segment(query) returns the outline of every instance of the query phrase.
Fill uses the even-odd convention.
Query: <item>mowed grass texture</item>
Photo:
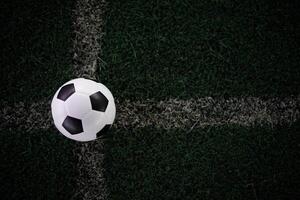
[[[284,2],[267,0],[257,1],[248,0],[242,1],[223,0],[219,1],[209,0],[200,1],[196,0],[170,1],[134,0],[132,1],[109,1],[108,10],[106,16],[106,35],[103,42],[103,51],[100,75],[100,80],[113,90],[118,98],[141,99],[149,98],[164,99],[165,97],[194,98],[198,96],[275,96],[296,95],[300,92],[299,43],[297,39],[299,29],[299,14],[296,4],[289,0]]]
[[[35,0],[13,1],[6,0],[1,1],[0,12],[0,21],[1,27],[0,40],[2,52],[0,56],[0,63],[1,67],[0,72],[1,82],[0,87],[1,97],[1,101],[8,101],[12,103],[19,101],[37,101],[42,98],[52,95],[59,86],[70,78],[72,74],[71,69],[71,55],[72,39],[71,28],[72,24],[71,9],[73,9],[73,1],[51,0]]]
[[[72,75],[71,55],[72,43],[72,37],[71,33],[73,1],[45,0],[39,1],[35,0],[9,1],[1,1],[0,12],[1,31],[0,36],[1,48],[0,63],[1,67],[0,72],[1,82],[0,86],[1,96],[0,105],[27,105],[50,99],[59,86],[69,79]],[[75,143],[66,139],[53,129],[41,130],[36,125],[35,121],[29,121],[33,118],[28,117],[27,122],[31,126],[20,128],[16,124],[20,123],[18,115],[38,115],[42,118],[47,119],[50,107],[48,103],[41,115],[28,107],[19,111],[18,107],[9,115],[16,116],[16,123],[12,120],[8,123],[3,118],[0,124],[0,178],[1,182],[0,187],[1,199],[70,199],[76,189],[76,184],[74,180],[76,176],[76,157],[72,153]],[[0,109],[5,110],[5,106]]]
[[[116,130],[110,143],[111,148],[107,158],[108,184],[110,191],[111,199],[130,199],[134,200],[147,199],[253,199],[295,199],[299,194],[299,158],[299,137],[300,125],[299,121],[291,127],[278,127],[273,130],[266,128],[246,128],[235,126],[211,127],[193,130],[189,132],[180,130],[161,130],[150,127],[142,129]]]

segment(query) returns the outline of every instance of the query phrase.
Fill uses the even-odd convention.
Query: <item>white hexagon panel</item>
[[[74,94],[67,99],[65,105],[68,115],[76,118],[81,119],[92,110],[92,108],[90,100],[88,95],[79,93],[80,92],[75,92]]]

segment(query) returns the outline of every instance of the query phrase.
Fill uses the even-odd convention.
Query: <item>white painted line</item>
[[[185,100],[171,99],[163,101],[148,100],[140,101],[131,101],[127,100],[122,102],[116,100],[117,110],[117,114],[114,126],[116,128],[141,128],[149,126],[162,129],[174,129],[172,128],[185,129],[208,126],[223,125],[258,126],[273,126],[278,125],[291,124],[300,118],[300,96],[294,97],[262,99],[258,97],[234,98],[227,99],[206,97],[202,98]],[[43,100],[29,105],[22,102],[17,103],[12,106],[4,104],[0,111],[0,118],[2,119],[1,128],[16,127],[26,130],[39,129],[48,129],[53,127],[50,109],[50,101]]]
[[[103,36],[103,14],[105,10],[106,4],[105,0],[77,0],[76,8],[74,12],[75,18],[74,27],[75,33],[75,37],[73,45],[74,53],[73,59],[74,73],[75,77],[81,77],[96,80],[97,78],[97,64],[100,59],[99,55],[101,52],[101,44],[100,42]],[[103,175],[104,173],[103,163],[104,157],[102,151],[104,144],[104,140],[98,140],[87,144],[78,143],[77,148],[73,151],[78,158],[77,168],[79,175],[77,179],[77,193],[73,195],[75,199],[89,200],[93,199],[108,200],[108,192],[106,182]],[[97,142],[97,146],[93,144]]]

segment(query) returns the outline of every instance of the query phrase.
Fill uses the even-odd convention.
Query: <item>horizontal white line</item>
[[[232,98],[227,99],[207,97],[195,99],[184,100],[174,99],[170,99],[163,101],[148,100],[140,101],[132,101],[128,100],[122,101],[116,101],[117,109],[117,114],[114,126],[116,128],[141,128],[149,126],[162,129],[171,129],[175,128],[184,129],[197,128],[206,126],[225,125],[258,126],[262,125],[271,126],[285,124],[291,124],[300,118],[300,97],[294,97],[262,99],[258,97]],[[0,111],[0,118],[2,119],[1,128],[12,128],[14,127],[29,131],[33,129],[48,129],[52,126],[52,121],[50,109],[50,101],[43,100],[39,102],[30,104],[22,102],[17,103],[11,106],[7,103],[3,105]]]
[[[280,99],[276,98],[262,99],[258,97],[232,98],[227,99],[207,97],[187,100],[172,99],[157,102],[153,100],[139,101],[126,101],[118,103],[117,116],[115,126],[119,128],[125,128],[129,127],[140,128],[150,126],[163,129],[172,129],[174,128],[187,129],[208,126],[222,125],[233,124],[231,125],[252,126],[262,125],[271,126],[285,124],[290,124],[299,119],[300,96],[296,97],[288,97]]]
[[[117,109],[117,114],[114,127],[119,129],[151,127],[162,129],[183,129],[188,131],[197,128],[208,126],[237,125],[246,126],[268,126],[272,127],[276,125],[291,124],[300,118],[300,96],[294,97],[262,99],[258,97],[234,98],[225,99],[208,97],[188,100],[170,99],[163,101],[148,100],[138,101],[116,101]],[[77,166],[79,175],[77,179],[77,189],[74,198],[79,197],[83,199],[107,199],[108,193],[103,175],[103,170],[102,166],[104,157],[103,152],[104,145],[102,140],[98,140],[88,143],[78,143],[77,148],[74,149],[74,153],[78,158],[78,162]],[[20,102],[10,106],[9,103],[4,103],[0,111],[1,122],[0,129],[22,129],[25,133],[33,130],[50,129],[53,125],[51,117],[50,105],[50,101],[44,99],[39,102],[30,104]]]

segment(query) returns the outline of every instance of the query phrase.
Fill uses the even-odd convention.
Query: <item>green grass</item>
[[[7,101],[11,102],[20,101],[28,101],[33,102],[45,97],[51,96],[61,84],[68,80],[72,76],[71,67],[71,57],[72,40],[71,29],[72,21],[71,17],[73,6],[73,1],[51,0],[25,0],[20,2],[6,0],[1,2],[0,15],[0,20],[1,28],[0,39],[2,52],[0,56],[0,63],[1,67],[0,72],[1,82],[0,87],[0,91],[2,95],[1,101]]]
[[[117,98],[141,99],[150,98],[162,99],[166,97],[193,98],[199,96],[241,96],[245,95],[264,96],[275,96],[296,95],[300,92],[299,43],[297,39],[299,27],[298,19],[299,13],[296,8],[296,4],[291,1],[280,2],[268,0],[256,1],[249,0],[239,1],[226,0],[222,1],[205,0],[161,1],[135,0],[131,1],[109,1],[108,11],[106,13],[106,24],[102,58],[106,64],[101,63],[100,80],[111,88]]]
[[[260,95],[281,96],[298,94],[300,89],[299,50],[299,43],[296,39],[299,30],[296,6],[288,2],[279,3],[265,0],[240,2],[228,0],[212,1],[156,1],[136,0],[134,1],[109,1],[102,58],[105,63],[101,64],[100,80],[109,87],[118,99],[143,99],[148,98],[163,99],[169,97],[188,98],[202,96],[221,96]],[[107,155],[106,165],[108,185],[112,199],[283,199],[298,196],[299,181],[299,122],[292,127],[279,127],[273,130],[267,128],[215,127],[194,130],[189,133],[182,130],[161,130],[149,127],[144,129],[122,130],[115,130],[110,142],[110,149]],[[29,104],[52,95],[61,84],[71,78],[72,44],[71,15],[73,1],[47,0],[28,0],[17,2],[7,1],[1,2],[0,15],[1,30],[0,39],[2,47],[0,75],[1,79],[0,90],[2,97],[0,102],[7,101],[11,103],[23,101]],[[55,130],[31,131],[21,130],[12,124],[0,131],[0,160],[1,199],[70,199],[73,193],[79,190],[75,185],[76,173],[76,159],[72,153],[75,143],[61,136]]]
[[[0,156],[1,160],[0,165],[0,173],[1,185],[0,187],[1,199],[28,199],[32,200],[39,199],[69,199],[77,189],[75,180],[76,178],[76,159],[72,152],[76,143],[66,139],[55,131],[25,131],[18,129],[12,130],[0,130]]]
[[[51,0],[35,0],[13,1],[6,0],[1,2],[0,11],[0,22],[1,26],[0,41],[2,50],[0,56],[0,75],[1,81],[0,86],[1,98],[0,103],[6,101],[5,105],[21,101],[29,105],[42,99],[52,96],[59,86],[70,78],[72,74],[71,62],[72,56],[72,33],[71,33],[73,1]],[[72,152],[74,144],[57,133],[54,129],[38,131],[38,127],[31,127],[36,131],[31,131],[20,129],[14,123],[7,126],[1,126],[0,135],[0,176],[1,184],[0,189],[1,199],[69,199],[76,189],[75,179],[76,175],[76,159]]]
[[[300,90],[299,45],[297,38],[299,27],[297,20],[299,16],[295,3],[288,1],[283,2],[267,0],[258,1],[208,0],[158,1],[135,0],[131,1],[109,1],[106,17],[105,36],[103,40],[103,50],[100,74],[100,81],[107,85],[118,99],[144,99],[148,98],[161,99],[176,97],[182,99],[195,98],[201,96],[277,96],[298,95]],[[300,177],[299,170],[299,137],[300,125],[298,121],[293,127],[260,128],[246,128],[235,126],[212,127],[194,130],[189,133],[182,130],[162,130],[151,127],[141,129],[115,130],[110,142],[111,147],[106,163],[108,186],[112,199],[292,199],[300,195],[298,190]]]
[[[115,130],[110,143],[111,148],[108,154],[107,163],[108,177],[111,199],[137,199],[254,199],[295,199],[299,194],[299,181],[300,175],[299,170],[300,164],[299,159],[299,137],[300,125],[299,120],[293,127],[279,127],[273,130],[266,128],[245,128],[236,126],[218,127],[210,127],[203,129],[199,129],[188,132],[180,130],[161,130],[149,127],[144,129],[122,130]]]

